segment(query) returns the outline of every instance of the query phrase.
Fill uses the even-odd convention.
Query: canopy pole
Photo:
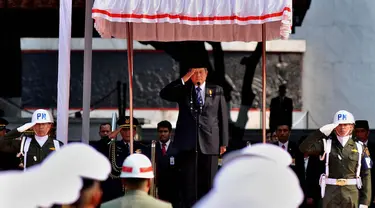
[[[58,63],[58,72],[57,95],[57,117],[56,138],[65,144],[69,143],[68,142],[68,135],[69,113],[69,107],[70,85],[70,64],[71,42],[72,6],[72,0],[60,0],[59,19],[59,40]]]
[[[130,154],[133,154],[134,150],[133,151],[134,130],[133,125],[133,23],[128,22],[126,23],[127,35],[127,50],[128,66],[129,86],[129,108],[130,126]]]
[[[84,143],[89,144],[90,132],[90,112],[91,94],[91,90],[92,58],[92,48],[93,20],[91,16],[92,14],[92,10],[93,0],[86,0],[85,17],[85,33],[84,38],[85,42],[84,43],[84,61],[83,84],[83,101],[82,106],[83,110],[82,121],[82,129],[81,142]]]
[[[262,135],[263,143],[266,143],[266,24],[262,24]]]

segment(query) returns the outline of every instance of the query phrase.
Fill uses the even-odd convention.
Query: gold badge
[[[212,90],[210,88],[208,92],[210,97],[212,97]]]
[[[350,151],[357,153],[358,153],[358,150],[354,149],[353,149]]]
[[[56,149],[53,147],[48,149],[54,151]]]

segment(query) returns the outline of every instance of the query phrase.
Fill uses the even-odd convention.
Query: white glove
[[[325,125],[319,129],[320,131],[321,132],[327,136],[329,136],[332,132],[338,125],[339,124],[332,124],[334,123]]]
[[[35,125],[35,123],[27,123],[23,125],[22,126],[17,128],[17,131],[21,133],[29,129]]]
[[[366,205],[361,204],[360,203],[359,208],[368,208],[368,206]]]

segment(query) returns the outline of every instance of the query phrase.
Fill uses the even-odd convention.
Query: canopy
[[[118,38],[127,38],[127,34],[125,22],[133,22],[134,40],[145,41],[182,41],[191,40],[227,42],[236,41],[241,41],[248,42],[253,41],[262,42],[262,24],[266,25],[267,32],[266,36],[266,40],[280,39],[278,38],[287,39],[291,33],[292,17],[291,13],[292,5],[292,0],[181,0],[177,1],[157,0],[95,0],[92,13],[97,31],[105,38],[115,37]]]

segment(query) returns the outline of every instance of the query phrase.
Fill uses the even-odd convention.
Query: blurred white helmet
[[[273,208],[297,208],[303,201],[303,193],[298,179],[296,175],[288,165],[292,162],[289,154],[280,148],[272,148],[276,145],[266,144],[257,144],[237,152],[232,152],[228,154],[222,168],[218,172],[215,177],[213,189],[196,204],[192,208],[208,208],[227,207],[246,208],[250,207]],[[235,153],[235,156],[228,156]]]
[[[39,109],[33,112],[32,119],[31,123],[54,123],[53,117],[51,113],[48,111],[43,109]]]
[[[127,157],[124,162],[122,168],[122,172],[120,176],[122,178],[150,178],[148,179],[154,178],[154,175],[151,161],[145,156],[146,155],[136,153]]]
[[[345,110],[341,110],[337,112],[336,113],[334,116],[333,123],[336,124],[355,124],[355,120],[353,115],[349,112]]]

